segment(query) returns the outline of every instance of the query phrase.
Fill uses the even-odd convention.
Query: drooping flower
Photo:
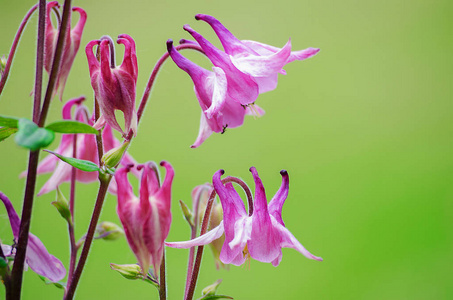
[[[71,10],[79,13],[80,17],[76,25],[71,30],[71,18],[69,18],[68,25],[66,33],[64,46],[61,63],[56,81],[55,92],[59,91],[61,101],[63,94],[65,85],[71,68],[79,48],[83,31],[87,18],[86,12],[82,8],[74,7]],[[46,71],[50,73],[52,67],[54,55],[58,38],[59,30],[52,25],[51,14],[52,9],[58,8],[60,7],[57,1],[52,1],[47,4],[46,13],[45,49],[44,54],[44,66]]]
[[[254,41],[248,40],[239,40],[226,28],[218,20],[211,16],[202,14],[196,14],[195,19],[207,22],[213,29],[219,38],[226,53],[234,66],[243,73],[252,77],[259,87],[259,93],[262,93],[273,90],[277,87],[278,74],[287,74],[282,68],[287,64],[296,60],[303,60],[312,57],[318,53],[320,49],[311,47],[300,51],[291,51],[291,41],[290,39],[282,49]],[[193,36],[202,47],[205,42],[198,37]],[[203,49],[207,47],[207,43]]]
[[[37,170],[38,174],[53,172],[53,174],[40,190],[38,195],[44,194],[56,189],[61,183],[70,181],[73,167],[67,163],[61,162],[55,155],[49,155],[39,163]],[[93,121],[87,107],[82,104],[86,97],[81,97],[68,101],[64,106],[62,112],[62,116],[64,120],[74,120],[88,124],[93,126]],[[76,153],[76,158],[90,161],[99,164],[99,161],[95,135],[91,134],[77,134]],[[63,134],[61,142],[57,149],[53,151],[67,157],[73,157],[74,139],[72,134]],[[104,152],[119,146],[120,142],[114,137],[111,127],[107,123],[102,133]],[[87,172],[76,169],[76,180],[85,183],[96,181],[98,178],[98,172]],[[127,152],[123,158],[121,163],[125,165],[136,162]],[[113,179],[109,187],[110,193],[116,193],[116,184]],[[75,109],[73,115],[71,115],[71,110],[75,105]],[[21,177],[26,176],[26,172],[22,172]]]
[[[227,92],[228,88],[227,78],[225,72],[222,68],[215,66],[209,71],[195,64],[180,54],[175,48],[172,41],[170,39],[167,43],[167,48],[171,57],[178,67],[188,73],[194,83],[194,90],[202,110],[199,133],[195,143],[190,147],[195,148],[199,146],[214,132],[223,133],[227,127],[232,128],[238,127],[243,124],[245,115],[254,113],[248,107],[246,108],[238,102],[232,99]],[[258,107],[256,107],[260,114],[265,112]]]
[[[26,253],[26,264],[36,273],[47,278],[53,282],[57,282],[63,279],[66,274],[65,268],[61,261],[49,253],[42,242],[34,235],[30,233]],[[9,219],[14,238],[17,242],[20,228],[20,219],[10,201],[6,195],[0,192],[0,199],[3,203],[6,209]],[[7,245],[2,245],[2,248],[6,256],[15,256],[15,250],[11,247]]]
[[[115,175],[118,185],[118,201],[117,212],[124,228],[125,234],[130,247],[134,253],[141,267],[143,273],[146,275],[150,266],[154,267],[154,274],[159,274],[160,266],[164,248],[164,241],[168,235],[171,223],[171,189],[174,176],[174,171],[170,163],[164,161],[160,163],[166,170],[165,178],[162,184],[159,177],[159,173],[156,165],[152,162],[135,167],[132,165],[119,169]],[[140,190],[140,194],[137,198],[133,192],[132,187],[128,180],[127,175],[133,169],[142,170]]]
[[[259,92],[257,84],[251,76],[241,71],[235,67],[228,55],[228,54],[222,51],[217,48],[201,35],[190,27],[189,25],[185,25],[183,28],[193,36],[213,64],[215,66],[222,69],[225,75],[226,79],[227,94],[239,104],[246,105],[254,103],[258,96]]]
[[[224,218],[219,226],[199,237],[189,241],[181,242],[166,243],[169,247],[180,248],[187,248],[200,245],[205,245],[218,238],[225,232],[225,240],[220,255],[220,260],[226,264],[241,265],[249,257],[262,262],[271,263],[276,267],[282,259],[282,247],[294,248],[308,258],[321,261],[323,259],[313,255],[304,248],[285,226],[282,217],[282,208],[288,194],[289,186],[289,178],[286,171],[281,171],[282,179],[282,185],[268,205],[264,188],[256,170],[253,166],[251,170],[255,183],[255,196],[252,215],[248,216],[243,202],[231,183],[223,184],[221,180],[222,170],[217,171],[213,177],[213,185],[220,199],[224,213]]]
[[[89,42],[85,49],[88,61],[91,83],[102,112],[102,116],[109,125],[114,129],[124,134],[128,134],[131,129],[135,136],[137,129],[137,114],[135,108],[136,86],[138,70],[135,42],[129,35],[120,34],[116,43],[125,45],[124,59],[120,66],[115,67],[111,61],[111,52],[109,48],[109,40],[105,39],[101,40],[96,40]],[[115,110],[123,111],[125,123],[125,129],[124,131],[118,123],[115,116]],[[93,46],[99,45],[100,63],[93,53]]]

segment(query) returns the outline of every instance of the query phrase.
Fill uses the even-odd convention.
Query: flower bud
[[[0,75],[3,75],[4,70],[6,67],[7,59],[5,55],[3,55],[0,59]]]
[[[111,263],[110,265],[112,270],[116,271],[124,277],[124,278],[132,280],[140,279],[143,277],[142,272],[142,271],[139,265],[135,264],[126,264],[122,265]]]
[[[57,186],[56,191],[57,189],[57,194],[56,201],[51,202],[52,205],[57,209],[60,214],[67,222],[71,222],[71,213],[69,207],[68,202],[64,196],[59,188]]]
[[[120,162],[129,145],[130,141],[126,141],[118,147],[112,149],[104,154],[101,160],[103,164],[104,165],[108,168],[116,167]]]
[[[196,222],[201,226],[204,217],[207,204],[211,193],[213,189],[211,184],[205,184],[204,185],[200,185],[194,188],[192,192],[192,196],[194,205],[194,210],[197,209],[198,213]],[[223,219],[223,213],[222,206],[217,201],[213,201],[211,211],[210,218],[208,226],[208,231],[218,226]],[[222,248],[225,238],[224,234],[221,237],[211,242],[209,246],[213,254],[216,264],[216,268],[218,269],[221,267],[226,268],[226,265],[220,261],[220,252]],[[198,205],[198,208],[195,206]]]
[[[181,200],[179,200],[179,203],[183,214],[186,220],[192,228],[194,226],[193,221],[193,215],[192,213],[186,204]]]
[[[215,295],[216,292],[218,287],[222,281],[222,279],[219,279],[211,285],[208,286],[202,290],[202,295],[205,296],[211,295]]]
[[[97,225],[96,232],[97,234],[96,239],[101,239],[105,240],[110,241],[116,240],[124,235],[124,233],[123,229],[114,223],[106,221],[104,221]]]

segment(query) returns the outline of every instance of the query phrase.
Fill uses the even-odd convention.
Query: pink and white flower
[[[117,43],[125,46],[124,58],[122,64],[116,67],[111,65],[111,53],[108,40],[95,40],[88,43],[85,50],[87,56],[92,86],[101,109],[103,119],[114,129],[124,134],[128,134],[131,130],[135,137],[137,129],[137,114],[135,108],[136,86],[138,70],[135,42],[128,34],[123,34],[118,37]],[[115,110],[123,111],[125,123],[125,130],[123,130],[116,120],[115,114]],[[100,47],[100,63],[93,53],[93,48],[96,44]]]
[[[164,161],[160,163],[166,170],[165,178],[162,184],[159,177],[159,173],[156,165],[152,162],[134,167],[133,164],[117,170],[115,177],[118,184],[118,201],[117,212],[123,226],[127,240],[139,263],[144,274],[147,274],[150,266],[153,266],[154,274],[159,274],[160,266],[164,248],[164,241],[168,235],[171,223],[171,189],[174,176],[174,171],[170,163]],[[142,172],[141,177],[140,193],[138,198],[134,195],[132,187],[128,180],[127,176],[131,169],[135,169]]]
[[[285,226],[282,217],[282,208],[288,194],[289,186],[289,178],[286,171],[281,171],[282,179],[282,185],[268,205],[264,188],[255,168],[251,167],[251,171],[255,182],[255,194],[253,214],[248,216],[243,202],[231,183],[223,184],[221,180],[224,170],[218,170],[213,177],[213,184],[221,202],[224,214],[224,218],[220,225],[203,235],[190,241],[165,243],[167,246],[175,248],[187,248],[208,244],[225,234],[225,240],[220,255],[220,260],[226,264],[242,265],[248,257],[278,266],[282,258],[282,248],[286,247],[295,249],[308,258],[322,262],[322,258],[315,256],[303,247]]]
[[[71,11],[79,13],[80,17],[76,25],[71,30],[71,20],[68,21],[68,27],[66,32],[63,53],[60,67],[56,81],[55,92],[59,92],[60,96],[60,100],[62,100],[65,85],[71,68],[79,48],[83,31],[87,18],[86,12],[81,8],[77,7],[73,7]],[[46,13],[45,49],[44,54],[44,66],[46,71],[50,73],[52,67],[54,55],[58,38],[59,30],[52,25],[51,14],[52,9],[60,7],[57,1],[52,1],[47,4]]]

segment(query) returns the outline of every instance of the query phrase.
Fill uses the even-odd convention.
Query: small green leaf
[[[58,281],[60,282],[53,282],[51,281],[45,277],[41,275],[37,274],[40,279],[47,285],[53,285],[60,289],[64,289],[66,286],[66,282]]]
[[[0,115],[0,126],[2,126],[12,128],[18,128],[18,123],[19,119],[18,118],[5,116]]]
[[[55,132],[60,133],[69,133],[67,134],[74,133],[97,134],[98,134],[98,131],[91,126],[85,123],[80,122],[71,120],[60,120],[62,121],[57,121],[50,124],[45,127],[46,128]]]
[[[6,260],[2,257],[0,257],[0,269],[2,268],[6,268],[8,265],[8,261]]]
[[[25,118],[20,118],[18,124],[19,129],[15,137],[16,143],[21,146],[29,149],[33,151],[47,146],[52,143],[55,137],[55,133],[53,131],[43,128],[38,127],[34,122]]]
[[[63,156],[59,154],[49,150],[43,150],[45,151],[52,154],[56,156],[61,160],[78,169],[88,172],[100,171],[100,168],[94,163],[90,161],[84,160],[68,157]]]
[[[4,128],[0,128],[0,141],[2,141],[9,137],[10,136],[18,131],[18,129],[17,128],[13,128],[3,127]]]

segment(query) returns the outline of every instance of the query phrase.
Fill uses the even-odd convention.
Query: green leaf
[[[56,286],[57,288],[64,289],[66,286],[66,282],[58,281],[60,282],[53,282],[48,279],[45,277],[41,275],[37,274],[40,279],[47,285],[51,285],[52,284]]]
[[[16,143],[21,146],[29,149],[33,151],[47,146],[52,143],[55,137],[55,133],[53,131],[43,128],[38,127],[34,122],[25,118],[20,118],[18,124],[19,129],[15,137]]]
[[[71,120],[60,120],[62,121],[57,121],[50,124],[45,127],[46,128],[55,132],[62,133],[77,133],[94,134],[98,134],[98,131],[91,126],[85,123],[80,122]]]
[[[8,265],[8,261],[6,260],[2,257],[0,257],[0,269],[2,268],[6,268]]]
[[[2,126],[12,128],[18,128],[18,123],[19,119],[18,118],[5,116],[0,115],[0,126]]]
[[[63,156],[59,154],[49,150],[43,150],[45,151],[52,154],[56,156],[61,160],[78,169],[88,172],[100,171],[100,168],[94,163],[90,161],[84,160],[68,157]]]
[[[10,136],[18,131],[18,129],[17,128],[13,128],[3,127],[4,128],[0,128],[0,141],[2,141],[9,137]]]

